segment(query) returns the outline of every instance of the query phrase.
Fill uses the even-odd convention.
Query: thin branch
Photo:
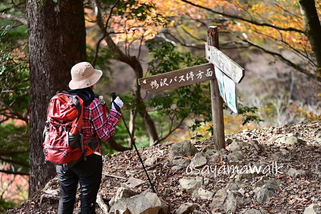
[[[141,53],[142,49],[143,41],[145,37],[144,34],[141,36],[140,43],[138,50],[137,58],[140,58]]]
[[[286,47],[294,52],[299,56],[303,57],[303,58],[308,60],[313,66],[317,66],[317,65],[310,57],[309,59],[309,54],[307,52],[303,52],[306,54],[304,54],[295,47],[290,44],[284,40],[282,39],[284,38],[280,39],[274,38],[274,37],[270,35],[264,34],[262,32],[255,30],[252,31],[256,33],[259,35],[261,35],[265,37],[270,39],[272,41],[277,45],[279,45],[274,41],[278,41]],[[281,38],[283,36],[282,32],[279,32]],[[237,36],[236,37],[242,40],[244,39]]]
[[[189,32],[183,27],[180,28],[189,36],[197,41],[205,42],[203,41],[205,40],[196,37],[196,36],[193,35]]]
[[[289,60],[285,58],[282,54],[271,51],[264,48],[258,45],[247,40],[245,40],[243,41],[254,47],[263,51],[264,52],[269,54],[278,58],[285,63],[290,66],[294,68],[300,72],[307,75],[308,76],[320,82],[321,82],[321,76],[318,76],[308,70],[305,69]]]
[[[307,34],[302,30],[290,27],[291,28],[284,28],[280,27],[267,23],[261,23],[254,20],[249,20],[244,18],[244,17],[233,15],[228,14],[216,11],[198,4],[191,2],[187,0],[181,0],[181,1],[191,5],[208,11],[215,14],[220,15],[225,17],[242,21],[259,26],[269,27],[275,29],[285,31],[291,31],[301,33],[305,35]]]
[[[157,145],[158,144],[162,141],[166,139],[168,137],[177,129],[181,126],[183,122],[186,118],[187,117],[183,118],[182,118],[178,124],[173,130],[171,125],[169,132],[164,136],[154,143],[153,145]]]
[[[28,125],[28,117],[25,117],[19,113],[14,110],[11,106],[7,105],[4,101],[0,100],[0,104],[10,111],[11,115],[15,116],[19,119],[25,121]],[[13,119],[15,119],[14,117]]]
[[[116,5],[119,1],[120,0],[117,0],[117,1],[113,7],[111,9],[111,13],[110,11],[109,17],[106,22],[105,27],[104,25],[100,10],[99,4],[99,0],[96,0],[97,5],[98,5],[97,9],[98,9],[97,19],[97,23],[101,30],[102,28],[104,32],[104,36],[100,39],[100,43],[105,37],[105,40],[107,43],[109,47],[113,52],[116,58],[120,61],[125,63],[129,65],[135,70],[135,63],[137,60],[136,58],[125,55],[116,44],[115,44],[110,35],[110,33],[107,33],[107,28],[109,20],[112,14],[112,11]],[[97,49],[98,51],[99,44],[97,44]]]
[[[96,3],[97,11],[97,23],[103,30],[103,35],[99,40],[97,44],[96,49],[95,56],[92,64],[93,64],[94,67],[98,56],[99,48],[100,44],[108,34],[107,30],[109,21],[110,21],[112,14],[113,11],[116,6],[119,2],[121,0],[117,0],[113,6],[111,7],[109,15],[105,24],[105,27],[101,27],[103,26],[102,20],[102,16],[100,8],[100,2],[101,1],[97,0],[94,2]]]
[[[10,163],[11,164],[15,164],[25,167],[29,168],[30,167],[29,164],[24,163],[10,159],[1,158],[0,156],[0,160],[4,162]]]
[[[14,155],[23,154],[27,153],[30,151],[28,150],[24,151],[16,151],[4,152],[0,152],[0,156],[10,156],[10,157]]]
[[[13,7],[9,7],[2,10],[0,10],[0,13],[3,13],[13,9],[14,8],[18,8],[19,6],[23,6],[25,9],[25,3],[27,2],[23,1],[22,1],[17,4],[12,0],[11,1],[11,5],[12,3]]]
[[[0,18],[3,19],[10,21],[16,21],[22,23],[23,25],[27,25],[28,23],[27,19],[26,19],[23,17],[16,16],[9,14],[0,13]]]
[[[29,177],[29,173],[27,172],[15,172],[11,171],[7,170],[9,171],[5,170],[0,170],[0,172],[7,174],[22,175],[28,175]]]
[[[179,38],[178,38],[173,34],[172,34],[169,32],[163,32],[164,36],[165,34],[175,39],[175,43],[177,43],[184,47],[197,49],[202,50],[204,50],[204,44],[199,45],[195,46],[197,45],[191,45],[187,44],[184,42],[179,40]],[[172,41],[174,40],[169,40]]]

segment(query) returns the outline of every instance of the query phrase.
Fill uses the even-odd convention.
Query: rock
[[[293,136],[287,136],[285,137],[284,138],[284,143],[285,145],[290,146],[297,144],[298,140],[297,137]]]
[[[206,152],[205,153],[210,150],[214,150],[214,145],[208,145],[208,144],[202,148],[202,152]]]
[[[169,209],[165,202],[160,199],[157,195],[156,193],[146,192],[142,192],[144,193],[127,198],[123,198],[118,200],[112,205],[110,209],[109,214],[116,214],[120,213],[125,214],[158,214],[169,213]]]
[[[293,177],[297,177],[303,175],[304,175],[307,173],[303,170],[297,170],[293,168],[290,168],[287,173],[288,176]]]
[[[109,203],[111,206],[118,201],[125,198],[129,198],[130,197],[139,194],[135,192],[130,189],[123,187],[119,187],[121,188],[118,188],[115,196],[111,199]]]
[[[177,159],[172,161],[172,165],[176,166],[185,167],[186,167],[190,164],[191,160],[189,159]]]
[[[262,214],[261,211],[260,211],[256,209],[250,209],[246,211],[245,210],[244,214]]]
[[[188,214],[193,213],[193,212],[197,207],[198,209],[198,205],[190,203],[187,203],[180,205],[178,209],[175,212],[175,214]]]
[[[207,186],[208,185],[213,182],[211,180],[211,179],[205,177],[203,181],[203,186]]]
[[[321,208],[320,206],[315,204],[311,204],[310,206],[305,209],[303,214],[321,214]]]
[[[171,170],[176,171],[180,170],[185,168],[185,172],[187,167],[190,163],[191,161],[190,159],[186,159],[180,158],[182,159],[176,159],[172,161],[172,165],[173,165],[171,169]]]
[[[268,144],[275,144],[275,143],[280,146],[284,145],[288,146],[292,146],[296,144],[297,144],[298,140],[297,137],[294,136],[290,134],[288,135],[281,135],[273,136],[268,142]]]
[[[213,164],[217,162],[218,162],[219,158],[220,160],[220,155],[219,151],[215,150],[206,150],[205,155],[207,158],[209,164]]]
[[[153,166],[157,161],[157,157],[156,156],[152,156],[152,157],[147,158],[145,161],[144,165],[147,166]]]
[[[232,163],[234,162],[238,162],[243,160],[244,158],[244,154],[240,151],[234,151],[230,153],[227,157],[228,161]]]
[[[203,200],[211,200],[213,197],[214,193],[210,191],[206,190],[202,188],[197,188],[199,189],[195,189],[192,194],[192,198],[199,198]]]
[[[190,142],[192,141],[187,140],[185,141],[181,141],[183,142],[176,143],[172,145],[170,150],[169,157],[171,161],[175,159],[176,158],[188,156],[194,156],[198,151],[196,147]]]
[[[237,192],[239,192],[243,197],[246,191],[242,188],[238,189]]]
[[[258,187],[256,190],[257,195],[256,196],[256,200],[261,203],[265,203],[268,202],[270,197],[276,195],[276,191],[279,190],[279,186],[275,180],[268,180],[262,187]]]
[[[163,197],[164,195],[165,197],[169,195],[169,194],[173,192],[174,191],[170,188],[165,188],[163,193]]]
[[[198,177],[186,177],[179,180],[180,188],[184,191],[191,193],[196,189],[201,187],[203,183],[203,177],[196,176]]]
[[[194,214],[204,214],[204,212],[196,210],[195,210],[191,213]]]
[[[243,141],[239,140],[235,140],[228,146],[228,150],[231,151],[238,151],[243,148],[249,148],[250,146],[249,144]]]
[[[112,206],[109,212],[109,214],[132,214],[128,209],[125,202],[120,201],[118,202]]]
[[[224,203],[227,197],[227,193],[225,189],[221,189],[219,190],[218,190],[214,196],[212,201],[210,205],[210,207],[213,211],[213,209],[218,209],[216,208],[222,209]]]
[[[226,187],[227,190],[235,190],[235,191],[239,189],[238,185],[235,183],[229,183]]]
[[[233,214],[236,211],[237,207],[243,203],[243,198],[238,196],[238,194],[234,192],[228,192],[227,197],[225,203],[225,211],[228,213],[232,212]]]
[[[204,167],[202,166],[206,165],[207,161],[205,154],[202,152],[198,152],[200,153],[196,153],[194,157],[192,159],[189,165],[189,167],[193,168],[192,169]]]
[[[316,174],[320,177],[321,177],[321,165],[320,161],[315,164],[314,165],[312,172]]]
[[[174,166],[170,169],[173,171],[178,171],[183,169],[185,167],[179,166]]]
[[[315,141],[319,143],[320,145],[321,143],[321,134],[317,134],[315,138]]]
[[[224,189],[217,190],[217,192],[213,198],[212,203],[211,201],[210,207],[213,211],[214,210],[220,209],[218,210],[223,210],[227,213],[234,213],[239,205],[243,204],[243,197],[237,192],[228,190],[227,192],[225,187]]]
[[[137,179],[133,177],[130,177],[126,183],[125,183],[121,185],[125,188],[127,188],[131,189],[139,186],[147,182],[140,179]]]

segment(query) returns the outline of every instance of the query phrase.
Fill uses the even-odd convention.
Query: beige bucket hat
[[[74,65],[71,70],[71,79],[72,79],[69,83],[69,88],[72,89],[80,89],[89,87],[93,85],[98,82],[98,81],[102,75],[102,71],[94,69],[92,65],[88,62],[81,62]]]

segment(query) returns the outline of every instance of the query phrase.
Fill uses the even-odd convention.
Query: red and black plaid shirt
[[[83,121],[82,128],[82,132],[84,137],[84,141],[88,140],[91,136],[97,136],[101,139],[105,141],[109,138],[111,137],[115,130],[116,126],[121,118],[121,113],[113,109],[111,109],[107,118],[106,114],[104,112],[103,107],[99,99],[95,98],[90,105],[84,107]],[[101,154],[101,144],[99,150]]]

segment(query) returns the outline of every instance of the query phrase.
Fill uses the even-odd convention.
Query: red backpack
[[[80,161],[83,157],[86,161],[86,157],[99,149],[98,141],[95,137],[90,138],[87,142],[83,142],[82,128],[83,112],[84,109],[83,104],[83,100],[77,95],[68,93],[68,91],[64,91],[52,97],[49,103],[47,114],[47,119],[43,135],[44,135],[44,140],[43,144],[45,157],[46,161],[56,164],[62,165],[70,168]]]

